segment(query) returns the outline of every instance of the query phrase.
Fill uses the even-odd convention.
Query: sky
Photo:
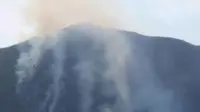
[[[165,36],[172,37],[185,40],[186,41],[192,43],[196,45],[200,45],[200,30],[199,32],[200,26],[200,6],[199,8],[200,0],[116,0],[120,12],[118,17],[123,21],[121,28],[125,30],[134,31],[147,35],[156,36]],[[4,47],[12,45],[17,43],[21,40],[18,37],[22,35],[21,31],[23,30],[27,33],[31,32],[32,29],[26,26],[25,21],[22,15],[22,6],[26,3],[25,0],[0,0],[0,47]]]

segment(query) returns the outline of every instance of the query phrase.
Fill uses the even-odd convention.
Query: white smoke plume
[[[120,15],[117,5],[117,2],[113,0],[104,0],[100,1],[96,0],[29,0],[25,9],[25,17],[29,26],[33,29],[34,33],[32,34],[36,35],[36,41],[30,41],[29,40],[29,44],[33,47],[32,48],[29,52],[24,53],[23,49],[18,49],[22,52],[18,63],[18,68],[26,68],[26,70],[31,69],[32,69],[32,66],[37,64],[39,59],[40,59],[43,51],[42,50],[41,52],[43,43],[45,43],[47,35],[51,34],[50,35],[63,28],[74,24],[83,23],[90,23],[92,24],[101,26],[106,27],[116,28],[120,26],[120,20],[119,22],[118,18]],[[18,71],[18,72],[20,79],[21,80],[26,77],[31,77],[32,71],[29,75],[22,70]],[[51,41],[53,45],[57,42]],[[38,39],[40,42],[37,41]],[[30,70],[33,71],[35,70]]]
[[[53,82],[49,92],[49,97],[47,96],[44,102],[44,106],[45,104],[51,96],[52,100],[49,107],[49,112],[54,112],[62,89],[62,83],[61,79],[63,75],[63,59],[67,54],[63,52],[65,48],[63,45],[59,46],[59,37],[56,32],[61,29],[69,26],[74,24],[83,23],[87,23],[103,27],[110,28],[120,28],[121,22],[118,17],[122,15],[119,10],[117,5],[114,0],[54,0],[32,0],[27,7],[26,13],[27,21],[34,29],[35,33],[38,37],[32,41],[28,41],[31,47],[30,51],[26,52],[19,48],[21,53],[17,65],[17,70],[16,72],[19,78],[18,83],[21,84],[24,80],[33,78],[35,68],[43,55],[43,53],[46,49],[53,48],[54,52],[55,63],[52,74]],[[143,71],[143,69],[140,71],[145,72],[133,77],[133,81],[139,84],[145,83],[143,88],[138,92],[138,97],[134,99],[136,101],[132,108],[132,99],[130,93],[130,89],[127,82],[126,64],[129,59],[131,55],[131,50],[130,45],[125,36],[118,32],[109,29],[104,30],[100,28],[93,27],[89,27],[82,25],[84,26],[77,26],[76,29],[84,32],[96,42],[95,44],[101,44],[105,45],[105,58],[108,64],[108,67],[104,74],[102,74],[104,78],[111,81],[115,84],[117,91],[118,96],[117,98],[117,102],[113,108],[108,108],[104,107],[100,108],[100,112],[106,112],[110,111],[115,112],[132,112],[133,108],[153,107],[153,112],[161,112],[164,108],[165,112],[169,112],[171,109],[169,105],[171,104],[171,93],[167,94],[160,89],[154,89],[156,88],[153,82],[154,75],[150,75],[152,79],[148,79],[144,80],[144,77],[150,77],[147,74],[153,73],[151,70]],[[81,104],[82,112],[88,112],[93,102],[92,101],[91,91],[94,89],[94,77],[92,60],[88,59],[89,60],[80,60],[82,61],[79,66],[80,76],[80,84],[82,100],[84,100]],[[145,94],[150,91],[151,92],[150,96]],[[148,103],[153,101],[155,104]],[[158,104],[161,108],[157,108]],[[149,64],[144,64],[145,67]],[[161,100],[158,96],[162,97]],[[152,87],[152,90],[148,89]],[[52,35],[54,36],[47,36]],[[51,37],[53,38],[46,38]]]
[[[94,0],[32,0],[27,7],[26,12],[27,21],[31,27],[33,27],[36,35],[37,35],[36,41],[28,41],[31,46],[31,50],[24,53],[24,51],[20,49],[21,52],[20,57],[18,60],[17,69],[17,74],[19,79],[18,83],[22,83],[26,78],[32,79],[34,72],[34,66],[36,66],[40,60],[45,50],[52,47],[57,45],[57,39],[52,39],[46,38],[48,35],[55,34],[55,32],[61,29],[74,24],[83,23],[87,23],[103,27],[110,28],[119,28],[121,24],[117,17],[121,16],[120,12],[117,6],[117,2],[113,0],[100,0],[102,1]],[[129,112],[130,108],[129,93],[129,89],[127,85],[126,77],[125,72],[125,68],[126,62],[129,56],[130,51],[129,44],[125,39],[122,34],[111,31],[108,31],[108,33],[104,34],[104,31],[99,29],[97,31],[93,29],[86,29],[82,28],[87,32],[91,32],[94,31],[92,38],[98,43],[104,43],[106,47],[105,56],[108,63],[108,69],[104,75],[104,78],[108,79],[114,82],[119,93],[119,99],[117,99],[118,103],[115,107],[116,109],[125,110]],[[60,85],[60,80],[62,77],[63,59],[66,54],[62,54],[63,48],[59,48],[60,51],[55,51],[59,49],[55,49],[54,55],[57,62],[54,69],[55,73],[53,77],[54,83],[52,84],[53,100],[50,106],[50,112],[53,112],[59,96],[61,90]],[[91,73],[91,66],[88,62],[88,67],[84,65],[85,67],[81,68],[83,76],[86,79],[91,81],[87,84],[83,80],[84,86],[82,91],[82,95],[87,102],[83,103],[83,112],[86,112],[92,103],[90,93],[93,88],[93,73]],[[53,36],[51,37],[57,38],[57,36]],[[89,70],[86,72],[87,68]]]
[[[26,9],[26,14],[27,22],[35,28],[36,34],[44,34],[55,31],[60,29],[74,24],[83,23],[91,23],[95,25],[99,25],[99,26],[115,28],[119,27],[121,23],[120,22],[119,17],[123,14],[121,14],[118,6],[117,1],[111,0],[100,0],[102,1],[96,0],[31,0],[29,4]]]
[[[94,72],[93,74],[94,68],[93,68],[94,66],[91,61],[85,60],[86,61],[82,61],[77,67],[78,68],[76,69],[80,71],[80,75],[79,78],[80,76],[79,82],[80,88],[79,88],[81,91],[82,97],[81,101],[82,99],[81,106],[81,112],[89,112],[90,110],[90,108],[93,102],[92,93],[92,92],[94,88]]]
[[[83,27],[83,28],[79,30],[84,31],[91,37],[95,40],[97,45],[103,43],[104,46],[105,44],[105,58],[108,64],[108,66],[107,70],[103,76],[104,78],[114,82],[114,83],[119,94],[117,101],[120,103],[115,106],[117,108],[116,110],[126,111],[127,112],[131,112],[130,97],[129,93],[130,95],[129,87],[127,82],[126,65],[131,55],[131,51],[130,44],[126,39],[126,37],[122,34],[116,31],[112,30],[107,30],[109,29],[104,30],[100,28],[90,27]],[[95,76],[87,76],[88,79]],[[84,88],[82,88],[87,90],[87,87]],[[90,69],[86,69],[87,72]],[[88,32],[92,32],[93,33],[88,33]],[[89,75],[93,75],[95,74],[91,74]],[[105,109],[100,109],[103,110]]]
[[[105,38],[104,42],[106,43],[106,54],[105,56],[108,62],[108,70],[105,75],[105,77],[111,80],[115,83],[117,90],[119,93],[119,98],[121,98],[122,99],[117,99],[117,101],[119,100],[120,102],[118,106],[117,106],[119,110],[123,110],[127,112],[131,112],[130,105],[131,107],[130,103],[129,99],[130,99],[129,87],[127,82],[126,71],[126,66],[127,62],[130,57],[130,52],[131,54],[129,43],[122,34],[115,32],[108,32],[108,34],[103,38]]]
[[[21,51],[20,55],[20,59],[19,57],[17,64],[18,63],[16,67],[17,67],[18,83],[22,83],[24,79],[25,80],[27,78],[31,78],[34,73],[34,71],[35,65],[36,67],[41,57],[43,49],[44,48],[42,48],[44,44],[43,42],[45,41],[39,41],[38,40],[37,45],[33,44],[32,47],[31,51],[27,52],[23,51],[19,48],[20,53]]]
[[[54,112],[55,108],[56,105],[58,100],[59,100],[60,93],[62,89],[62,84],[63,82],[61,81],[63,77],[64,74],[67,75],[63,72],[64,68],[64,61],[66,53],[64,52],[65,50],[65,44],[61,41],[60,41],[55,45],[57,46],[53,48],[54,60],[54,65],[52,69],[53,84],[52,85],[53,98],[52,102],[50,106],[49,112]]]

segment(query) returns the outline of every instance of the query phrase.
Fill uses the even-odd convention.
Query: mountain
[[[199,67],[200,63],[200,48],[184,41],[167,37],[151,37],[132,32],[113,29],[106,29],[90,25],[76,25],[63,29],[49,38],[38,38],[29,40],[23,43],[6,48],[0,49],[0,112],[200,112],[200,91],[199,87],[200,83],[200,71]]]

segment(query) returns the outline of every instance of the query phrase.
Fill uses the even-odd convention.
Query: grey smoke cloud
[[[56,36],[46,36],[49,35],[53,35],[58,33],[54,33],[63,28],[74,24],[83,23],[88,23],[105,27],[117,28],[117,25],[118,27],[120,22],[119,22],[118,18],[120,14],[119,13],[117,8],[117,4],[112,0],[105,0],[101,1],[95,0],[30,0],[27,5],[27,6],[24,11],[25,11],[25,17],[31,28],[32,27],[33,27],[36,37],[35,41],[29,41],[29,43],[32,47],[32,49],[28,52],[24,52],[23,50],[19,49],[22,52],[18,61],[19,65],[17,69],[22,68],[30,69],[29,78],[33,73],[32,66],[36,66],[41,57],[43,50],[43,45],[45,42],[47,37],[58,37]],[[19,74],[22,79],[19,80],[23,80],[23,78],[27,77],[27,73],[24,71],[18,71],[18,76]],[[52,42],[50,38],[49,42],[52,44],[48,44],[47,47],[53,46],[56,42],[56,40],[52,39]]]
[[[52,86],[53,98],[52,102],[50,106],[49,112],[54,112],[56,104],[60,97],[60,93],[62,89],[62,83],[63,83],[62,81],[63,75],[67,75],[63,72],[64,68],[64,61],[66,53],[64,52],[65,50],[65,43],[64,43],[61,41],[60,41],[55,45],[58,47],[54,47],[53,51],[54,53],[53,52],[54,56],[54,66],[52,68],[52,72],[53,82]]]
[[[107,29],[103,30],[102,28],[90,25],[78,25],[73,27],[69,27],[77,32],[77,33],[82,32],[86,34],[94,43],[94,47],[99,47],[97,46],[104,47],[105,52],[100,58],[105,58],[105,62],[108,64],[106,69],[102,75],[103,79],[113,82],[115,86],[117,93],[117,102],[114,108],[107,108],[113,110],[111,111],[118,110],[126,110],[126,112],[129,112],[130,108],[129,93],[129,88],[127,82],[125,70],[126,68],[126,62],[129,57],[130,53],[130,47],[128,41],[122,36],[124,35],[112,30]],[[52,48],[54,52],[53,53],[55,61],[54,67],[52,69],[52,75],[53,83],[47,94],[51,95],[52,99],[49,108],[49,112],[54,112],[55,107],[60,96],[60,93],[62,89],[61,86],[62,81],[61,80],[63,75],[62,70],[63,67],[64,69],[63,60],[68,55],[63,51],[65,51],[65,43],[59,43],[63,41],[60,34],[56,32],[56,37],[48,39],[42,38],[42,40],[37,40],[43,43],[39,44],[35,41],[31,41],[32,48],[25,56],[23,55],[19,58],[20,62],[17,66],[17,74],[19,79],[19,84],[23,82],[28,77],[30,80],[32,76],[33,78],[34,73],[31,75],[26,73],[27,71],[34,70],[31,65],[39,62],[42,56],[42,53],[47,49]],[[98,71],[99,68],[94,65],[95,57],[93,57],[93,52],[89,55],[90,57],[86,58],[84,54],[79,54],[80,62],[77,66],[77,70],[79,71],[80,78],[79,80],[82,99],[83,102],[81,103],[82,107],[82,112],[85,112],[89,110],[93,102],[92,99],[92,92],[94,89],[94,78],[96,74],[94,71],[101,72],[103,71]],[[72,37],[68,38],[68,34],[65,32],[64,36],[69,42],[76,43],[78,46],[78,42],[82,43],[86,37],[77,38],[81,40],[75,41],[69,40],[74,38]],[[50,101],[48,95],[44,102],[44,106],[46,105],[46,101]],[[35,59],[33,62],[26,59],[27,57]],[[104,107],[101,107],[99,110],[104,111]],[[24,67],[22,70],[18,68]],[[92,56],[94,59],[90,59]],[[24,74],[18,74],[22,72]],[[112,93],[107,92],[111,95]],[[75,51],[77,52],[81,50]]]
[[[120,22],[117,17],[121,14],[116,12],[117,7],[112,0],[103,1],[91,0],[35,0],[30,2],[30,6],[27,10],[27,19],[35,28],[36,33],[39,37],[34,41],[29,41],[31,48],[29,52],[24,52],[20,48],[21,53],[17,66],[17,73],[19,80],[19,84],[23,82],[27,78],[31,79],[34,74],[34,66],[38,66],[37,65],[43,55],[43,52],[47,49],[54,49],[53,55],[55,60],[55,66],[52,70],[53,72],[52,76],[53,80],[53,83],[51,87],[51,91],[46,92],[50,92],[52,99],[52,101],[49,107],[49,112],[53,112],[56,107],[56,104],[59,99],[60,93],[62,89],[60,84],[62,83],[61,79],[63,75],[63,60],[68,54],[64,53],[65,49],[65,46],[59,46],[59,42],[62,41],[59,37],[59,33],[54,33],[58,30],[71,25],[81,23],[88,23],[96,25],[103,27],[116,28],[120,26]],[[118,111],[131,112],[135,105],[135,108],[145,108],[149,106],[153,107],[153,112],[160,112],[163,108],[167,112],[169,112],[171,108],[166,106],[170,105],[169,101],[171,97],[162,92],[162,90],[156,89],[154,83],[152,84],[153,79],[146,79],[145,84],[144,81],[143,76],[134,76],[134,81],[141,83],[145,85],[138,93],[138,100],[136,97],[135,101],[137,101],[141,104],[136,103],[132,106],[132,96],[130,93],[130,86],[127,80],[126,67],[129,60],[131,56],[132,50],[131,52],[130,44],[126,37],[122,34],[118,32],[108,29],[104,30],[98,27],[83,25],[79,25],[81,26],[69,27],[76,31],[83,32],[93,40],[95,45],[104,45],[105,51],[103,55],[108,65],[105,73],[101,74],[104,79],[114,82],[117,93],[116,105],[112,108],[106,108],[104,107],[100,108],[101,112],[113,111],[114,112]],[[94,88],[94,75],[93,70],[95,69],[91,59],[83,58],[80,54],[81,62],[76,66],[80,73],[79,80],[82,100],[85,100],[81,104],[82,112],[88,112],[88,111],[92,104],[92,99],[91,92]],[[149,88],[155,89],[156,90],[147,96],[139,93],[146,93],[150,91]],[[167,99],[161,99],[155,100],[159,94],[160,96]],[[139,74],[144,74],[146,76],[153,71],[149,70],[149,72]],[[150,102],[152,101],[154,102],[153,106],[145,102]],[[156,106],[160,104],[161,108],[157,110]],[[68,38],[67,33],[64,37]],[[48,95],[45,101],[49,99]],[[141,100],[143,96],[144,100]],[[151,77],[154,78],[153,74]],[[52,35],[54,36],[47,36]]]
[[[53,55],[55,60],[55,66],[52,70],[52,74],[53,83],[51,87],[51,91],[47,91],[48,94],[44,102],[47,101],[51,101],[48,107],[49,111],[52,112],[56,111],[56,105],[59,100],[60,94],[63,88],[61,83],[63,66],[63,59],[69,55],[65,53],[66,46],[62,44],[70,44],[71,49],[78,56],[78,62],[75,71],[79,72],[75,75],[79,75],[79,89],[81,96],[81,112],[89,111],[94,99],[91,92],[94,91],[95,75],[94,71],[97,70],[100,74],[103,78],[103,80],[110,81],[114,83],[114,88],[117,90],[113,90],[115,94],[113,95],[117,95],[116,100],[113,107],[106,105],[99,107],[100,112],[121,112],[144,111],[149,110],[152,112],[180,112],[179,107],[174,106],[174,96],[173,91],[162,88],[162,83],[156,77],[156,73],[152,65],[151,59],[142,50],[137,48],[134,43],[129,43],[126,36],[120,32],[108,29],[102,29],[98,27],[87,25],[76,25],[62,31],[67,32],[63,34],[63,38],[58,34],[56,34],[57,38],[50,39],[44,40],[44,45],[52,47],[44,47],[46,48],[50,48],[54,50]],[[101,56],[107,64],[106,69],[102,72],[98,71],[99,67],[94,65],[94,61],[99,58],[95,58],[95,52],[92,52],[92,50],[79,45],[89,38],[89,39],[94,40],[89,44],[94,44],[94,48],[98,48],[99,47],[105,50]],[[108,85],[105,83],[108,88],[104,88],[105,95],[112,95],[114,94],[106,89],[113,89],[109,82]],[[24,71],[28,71],[30,66],[27,66],[28,67],[20,70]],[[127,69],[131,69],[131,73],[127,74]],[[68,35],[68,32],[73,32],[74,30],[74,34]],[[25,66],[27,65],[22,63],[17,64]],[[30,55],[31,58],[34,58],[34,55]],[[79,38],[75,37],[79,34]],[[136,47],[136,51],[132,50]],[[62,41],[63,43],[58,43]],[[95,51],[97,49],[92,49]],[[127,65],[128,60],[129,65]],[[48,96],[50,93],[50,97]]]
[[[27,20],[27,22],[35,28],[36,35],[37,34],[44,34],[52,32],[61,29],[70,25],[81,23],[91,23],[95,25],[99,25],[99,26],[116,28],[120,26],[120,21],[118,20],[121,15],[119,8],[117,4],[119,2],[112,0],[100,0],[102,1],[96,0],[30,0],[25,11],[25,16]]]
[[[114,82],[118,95],[119,95],[117,101],[118,103],[114,106],[116,107],[110,110],[115,111],[114,109],[121,110],[125,110],[123,111],[129,112],[131,111],[130,96],[129,86],[127,81],[126,66],[128,59],[130,59],[131,50],[130,48],[130,44],[126,39],[123,34],[113,30],[107,30],[109,29],[104,30],[100,28],[96,27],[79,26],[79,30],[85,33],[93,40],[94,40],[95,45],[103,44],[105,48],[104,57],[108,65],[107,70],[102,74],[104,79],[110,81]],[[85,72],[89,75],[84,75],[81,77],[87,76],[86,79],[91,79],[93,76],[95,74]],[[92,67],[87,67],[90,69],[84,69],[84,71],[91,71],[93,65],[89,65]],[[84,90],[88,90],[88,86],[87,86],[82,89]],[[104,109],[100,109],[103,111],[104,111]],[[92,82],[94,81],[90,81],[88,82]],[[109,86],[111,85],[106,85]]]

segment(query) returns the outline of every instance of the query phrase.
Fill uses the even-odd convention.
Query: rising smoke
[[[110,109],[108,110],[112,111],[122,111],[131,112],[129,92],[129,87],[127,82],[126,71],[126,64],[130,57],[130,52],[131,54],[130,48],[130,44],[126,39],[123,34],[120,33],[112,30],[104,30],[100,28],[83,26],[85,27],[80,27],[80,30],[86,32],[86,34],[94,40],[96,45],[102,44],[103,42],[105,49],[105,59],[108,65],[107,69],[103,75],[103,78],[108,80],[114,82],[114,83],[119,94],[117,98],[117,102],[114,108]],[[86,79],[90,79],[88,82],[94,83],[94,74],[85,72],[82,72]],[[90,95],[90,93],[88,93],[92,90],[87,91],[89,86],[88,86],[83,87],[84,94],[86,91],[86,95]],[[84,63],[85,68],[84,71],[91,71],[91,69],[93,65],[91,64],[90,63],[87,69]],[[102,112],[106,112],[107,110],[102,109]],[[88,99],[91,99],[91,96],[88,96]],[[92,105],[88,106],[86,107],[90,107]],[[107,85],[105,86],[109,86],[111,85]],[[88,61],[91,62],[91,60]],[[89,88],[92,89],[92,88],[93,87]],[[84,111],[82,112],[87,112],[85,111]],[[88,32],[93,32],[91,33]],[[83,84],[85,83],[84,81]]]
[[[30,80],[34,75],[35,70],[34,66],[37,66],[41,59],[45,50],[49,49],[53,49],[54,61],[54,66],[52,70],[52,76],[53,82],[44,101],[44,106],[51,98],[51,102],[48,108],[49,112],[56,112],[56,105],[59,99],[62,88],[62,82],[61,80],[64,74],[63,72],[64,66],[63,61],[68,54],[65,53],[66,49],[65,43],[59,43],[61,38],[59,38],[58,31],[63,28],[76,24],[83,23],[87,23],[95,25],[100,26],[100,28],[95,26],[82,25],[78,25],[74,27],[77,33],[82,32],[92,39],[97,47],[99,45],[104,45],[104,49],[105,49],[103,57],[106,61],[108,65],[105,71],[102,75],[103,79],[105,79],[113,82],[115,86],[117,93],[117,97],[116,102],[113,108],[105,108],[103,107],[99,109],[102,112],[132,112],[132,104],[130,96],[130,89],[127,82],[126,66],[131,56],[131,52],[130,43],[127,41],[125,36],[119,32],[108,29],[104,30],[102,28],[120,28],[121,21],[117,18],[122,15],[118,9],[116,1],[110,0],[51,0],[32,0],[26,9],[26,13],[27,21],[34,29],[36,35],[36,39],[31,40],[28,44],[32,47],[28,52],[20,48],[18,49],[21,53],[16,67],[17,69],[16,73],[18,77],[18,82],[19,86],[28,79]],[[85,56],[78,56],[81,57],[77,66],[77,70],[79,71],[79,81],[80,91],[82,99],[81,106],[81,112],[89,112],[91,105],[92,107],[93,99],[90,93],[94,90],[95,77],[95,73],[93,72],[96,69],[93,62],[95,60],[88,58],[81,58]],[[159,104],[162,106],[169,105],[167,99],[166,100],[167,103],[162,104],[163,100],[161,101],[156,101],[154,106]],[[142,106],[147,102],[139,99],[142,103],[135,106],[143,108],[147,105]],[[155,92],[152,96],[146,96],[146,99],[150,98],[151,101],[146,101],[148,102],[154,101],[153,96],[159,92]],[[136,76],[134,81],[144,82],[142,78],[140,81],[140,76]],[[159,112],[164,108],[157,110],[156,106],[154,112]],[[147,93],[148,87],[144,87],[145,94]],[[71,35],[64,34],[66,38]],[[166,112],[170,111],[167,106]],[[152,89],[155,89],[153,83],[152,85]],[[153,81],[148,79],[146,82]],[[168,97],[166,94],[162,97]],[[140,95],[145,98],[145,95]]]
[[[18,61],[17,68],[18,82],[19,86],[27,79],[31,80],[34,75],[35,66],[37,66],[39,62],[42,57],[45,50],[53,48],[55,60],[54,68],[52,70],[53,83],[49,92],[51,92],[52,101],[49,107],[49,112],[54,112],[57,102],[59,98],[61,89],[60,85],[63,74],[63,60],[66,55],[64,52],[66,47],[58,47],[58,42],[59,38],[56,32],[63,28],[67,27],[71,25],[82,23],[88,23],[93,25],[97,25],[106,28],[117,28],[120,26],[120,22],[118,19],[119,14],[117,6],[116,1],[110,0],[104,0],[100,1],[94,0],[31,0],[26,10],[26,15],[27,21],[31,27],[33,27],[36,35],[36,39],[29,41],[31,48],[28,52],[24,52],[23,49],[18,49],[21,53]],[[119,94],[115,108],[117,110],[124,110],[127,112],[129,112],[130,108],[129,95],[129,89],[127,85],[125,71],[125,67],[127,59],[129,55],[130,51],[129,45],[125,39],[122,34],[112,31],[105,31],[101,29],[93,27],[89,27],[82,25],[79,30],[86,32],[94,40],[98,43],[103,43],[105,46],[105,57],[108,64],[108,67],[106,71],[103,75],[104,78],[114,82],[117,90]],[[82,98],[82,112],[88,112],[89,108],[90,108],[92,103],[91,92],[93,89],[94,79],[94,74],[92,68],[91,60],[82,60],[81,65],[85,65],[79,68],[80,74],[80,82]],[[48,101],[49,97],[47,97],[44,102],[44,106],[47,100]],[[91,31],[96,33],[89,34]],[[105,111],[105,108],[100,110]],[[53,36],[47,36],[49,35],[55,35]],[[53,37],[51,38],[45,38],[47,37]],[[105,34],[103,33],[108,32]]]
[[[30,67],[37,65],[39,59],[41,58],[42,54],[43,46],[46,39],[46,37],[58,37],[56,36],[46,36],[49,35],[55,34],[55,32],[61,29],[74,24],[85,23],[87,23],[97,25],[104,27],[116,28],[120,26],[120,22],[118,18],[120,14],[118,10],[116,1],[110,0],[105,0],[101,1],[95,0],[30,0],[25,8],[24,13],[25,11],[25,17],[27,21],[28,25],[34,29],[35,41],[29,41],[29,43],[32,47],[31,51],[24,53],[21,48],[20,51],[22,52],[20,56],[24,58],[20,58],[18,63],[24,63],[18,68],[26,68],[27,66],[31,66],[26,69],[34,69],[32,68]],[[26,77],[25,73],[20,73],[23,71],[21,71],[17,74],[20,74],[20,77]],[[32,64],[32,65],[28,64],[28,65],[24,64],[28,62]],[[29,75],[33,74],[34,70],[30,70],[32,71]],[[39,37],[40,42],[37,42],[37,41]],[[50,43],[54,44],[57,42],[52,42]]]
[[[119,28],[120,24],[121,24],[119,18],[121,15],[119,8],[117,4],[119,2],[112,0],[100,0],[102,1],[96,0],[32,0],[27,7],[25,14],[26,14],[27,22],[34,27],[37,34],[44,34],[52,32],[63,28],[74,24],[83,23],[91,23],[95,25],[103,26],[104,27]]]

